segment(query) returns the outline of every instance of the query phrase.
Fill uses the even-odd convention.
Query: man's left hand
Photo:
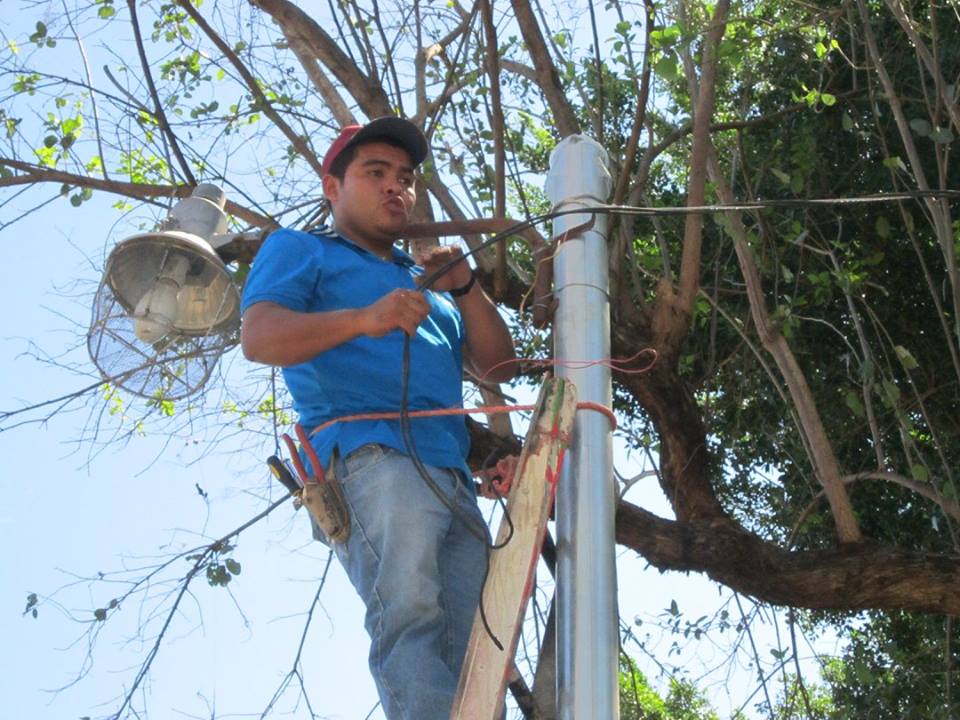
[[[433,282],[430,289],[444,292],[464,287],[471,279],[471,267],[464,257],[462,248],[456,244],[446,246],[438,246],[417,254],[415,261],[424,268],[424,279],[453,262],[459,260]]]
[[[481,497],[492,499],[506,496],[510,492],[519,463],[519,457],[515,455],[509,455],[500,459],[494,467],[483,470],[477,474],[481,481],[478,491]]]

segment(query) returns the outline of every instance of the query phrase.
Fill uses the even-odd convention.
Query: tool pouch
[[[336,463],[334,457],[323,481],[319,482],[313,477],[302,488],[301,501],[310,513],[330,544],[345,543],[350,535],[350,513],[342,492],[342,488],[336,476]]]

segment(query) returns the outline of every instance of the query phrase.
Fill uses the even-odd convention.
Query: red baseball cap
[[[428,152],[428,144],[422,131],[410,121],[396,116],[385,116],[373,120],[365,125],[352,125],[344,127],[325,155],[322,164],[322,175],[327,175],[334,161],[346,149],[362,141],[380,138],[390,138],[400,142],[408,152],[415,167],[423,161]]]

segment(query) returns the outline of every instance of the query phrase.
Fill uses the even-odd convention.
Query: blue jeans
[[[346,545],[335,545],[335,552],[366,607],[365,625],[371,640],[369,663],[388,720],[448,720],[474,617],[478,605],[486,561],[486,544],[467,529],[460,512],[473,518],[472,526],[486,529],[473,492],[454,470],[428,467],[430,475],[459,510],[453,514],[434,494],[406,455],[374,443],[360,448],[338,463],[337,471],[351,514],[351,535]]]

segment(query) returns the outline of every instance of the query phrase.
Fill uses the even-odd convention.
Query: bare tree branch
[[[719,521],[669,521],[622,500],[617,509],[617,541],[635,550],[661,570],[705,572],[712,578],[737,591],[774,604],[818,609],[849,610],[884,608],[952,614],[960,614],[960,594],[956,593],[960,577],[960,557],[906,552],[867,544],[847,544],[832,550],[788,551],[768,543],[730,523]]]
[[[161,131],[168,142],[188,183],[192,185],[198,184],[190,166],[182,152],[177,135],[171,129],[158,94],[152,75],[150,63],[147,58],[140,29],[135,0],[128,0],[127,4],[136,47],[147,87],[153,103],[152,115],[156,118]]]
[[[956,97],[951,95],[940,68],[930,49],[924,41],[917,29],[915,22],[907,16],[901,0],[886,0],[887,6],[905,32],[934,82],[941,105],[946,111],[956,131],[960,134],[960,107],[957,103]]]
[[[308,49],[323,65],[327,67],[355,100],[367,116],[371,118],[391,114],[392,110],[389,99],[378,83],[362,73],[353,61],[344,53],[333,39],[309,16],[293,3],[286,0],[250,0],[252,4],[267,12],[278,24],[288,39],[294,38],[304,49]]]
[[[506,215],[505,162],[504,137],[505,132],[503,112],[500,94],[500,83],[499,52],[497,40],[497,33],[493,17],[492,0],[479,0],[484,31],[486,68],[489,76],[490,106],[488,113],[493,135],[494,147],[494,216],[500,218]],[[494,278],[495,297],[499,298],[505,290],[507,267],[507,257],[505,244],[499,242],[496,247],[496,268]]]
[[[842,475],[839,464],[807,380],[792,350],[781,332],[772,321],[766,308],[766,301],[763,295],[760,274],[747,240],[747,234],[739,213],[725,213],[728,231],[733,239],[735,249],[747,290],[752,317],[763,345],[774,358],[783,376],[799,418],[803,436],[809,448],[810,459],[816,470],[817,476],[826,493],[841,543],[853,543],[863,539],[848,496],[842,482]],[[723,203],[733,203],[735,199],[714,156],[711,152],[708,164],[709,175]]]
[[[561,137],[566,137],[580,132],[580,124],[565,94],[555,66],[551,58],[538,22],[531,8],[528,0],[511,0],[515,18],[519,26],[535,67],[538,85],[545,97],[550,108]]]
[[[0,178],[0,187],[31,184],[39,182],[53,182],[89,188],[141,200],[150,200],[156,198],[181,198],[191,195],[193,187],[188,185],[169,186],[132,183],[90,177],[39,166],[13,159],[0,157],[0,166],[6,166],[24,173]],[[277,224],[271,218],[258,214],[227,199],[225,208],[227,212],[256,227],[269,227]]]
[[[178,5],[186,12],[232,64],[263,111],[286,137],[297,152],[314,170],[319,178],[322,174],[321,163],[304,137],[297,134],[286,122],[263,92],[259,83],[245,64],[237,56],[233,50],[208,23],[189,0],[177,0]]]
[[[714,103],[717,49],[726,29],[726,18],[730,0],[719,0],[715,8],[710,27],[704,39],[701,78],[697,81],[689,48],[683,50],[691,96],[696,98],[693,122],[693,137],[687,186],[687,207],[696,207],[704,204],[707,173],[706,168],[710,141],[709,130]],[[656,306],[654,311],[653,328],[660,351],[672,357],[678,352],[680,342],[686,336],[699,284],[703,220],[703,215],[691,214],[686,217],[678,289],[675,293],[670,279],[664,278],[658,285]]]

